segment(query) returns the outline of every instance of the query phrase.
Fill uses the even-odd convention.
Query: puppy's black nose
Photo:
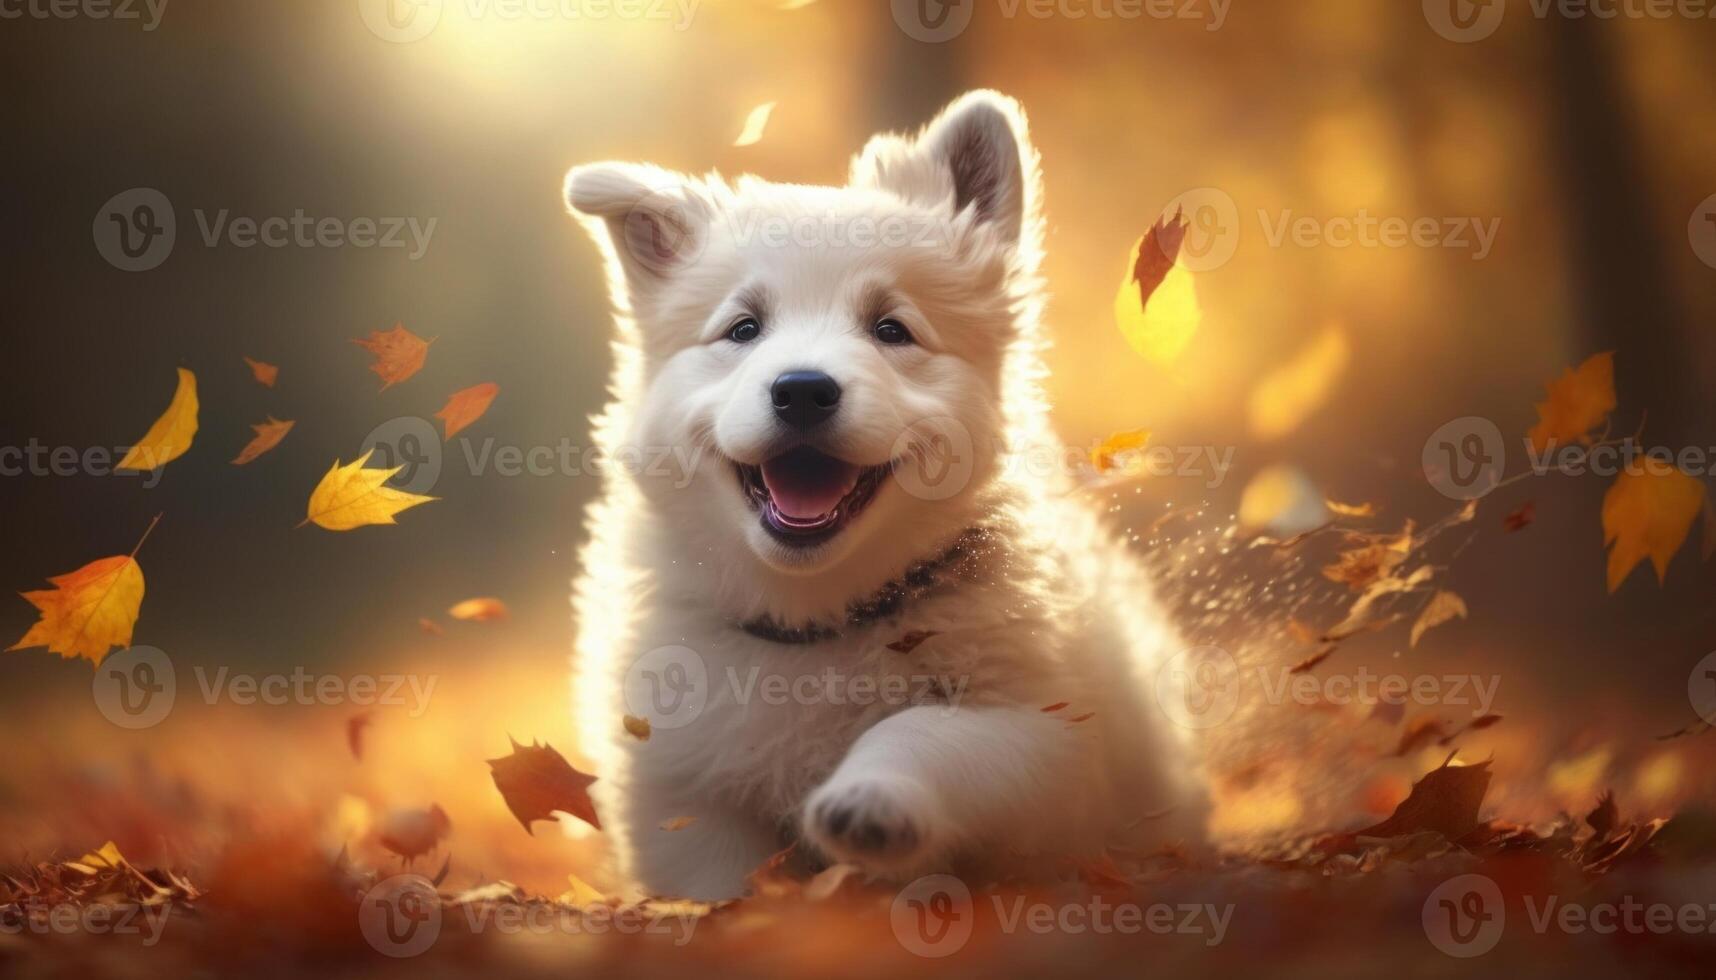
[[[809,428],[831,417],[837,409],[841,394],[840,386],[828,374],[818,371],[792,371],[780,375],[773,383],[771,389],[772,403],[779,419],[787,425],[799,429]]]

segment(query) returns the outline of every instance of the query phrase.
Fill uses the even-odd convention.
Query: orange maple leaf
[[[388,331],[373,331],[367,339],[353,339],[354,343],[366,349],[376,357],[369,368],[383,380],[382,390],[409,379],[423,367],[429,346],[435,339],[424,340],[405,329],[401,323],[397,323]]]
[[[1107,437],[1092,450],[1091,455],[1092,464],[1099,473],[1107,473],[1115,467],[1117,456],[1143,448],[1148,442],[1151,433],[1147,430],[1133,430],[1114,433]]]
[[[42,646],[66,659],[84,657],[97,667],[112,649],[129,647],[145,590],[144,576],[134,557],[161,516],[157,515],[130,554],[99,559],[69,573],[49,578],[54,589],[20,593],[41,613],[40,618],[9,651]]]
[[[1605,495],[1602,512],[1605,546],[1613,545],[1608,557],[1607,574],[1608,592],[1613,593],[1637,565],[1649,556],[1661,582],[1665,579],[1668,565],[1687,537],[1693,522],[1705,507],[1706,489],[1702,483],[1666,462],[1646,456],[1640,465],[1625,468]]]
[[[1571,442],[1590,443],[1590,431],[1606,420],[1617,404],[1614,383],[1613,351],[1593,355],[1576,368],[1565,371],[1562,377],[1546,385],[1548,398],[1535,406],[1540,419],[1528,433],[1532,449],[1542,452],[1551,445]]]
[[[510,613],[503,601],[493,597],[478,597],[461,601],[448,609],[448,615],[457,620],[483,622],[505,620]]]
[[[250,368],[256,381],[266,387],[273,388],[276,382],[279,370],[277,366],[253,359],[247,356],[243,356],[243,360]]]
[[[231,461],[233,465],[243,465],[248,463],[277,446],[294,425],[294,420],[281,421],[269,416],[265,423],[251,425],[255,435],[236,458]]]
[[[551,819],[554,811],[566,812],[600,830],[601,826],[587,789],[597,778],[577,771],[551,746],[540,743],[525,747],[508,737],[514,751],[508,757],[488,761],[495,784],[511,812],[531,835],[533,821]]]
[[[445,428],[445,438],[450,439],[457,433],[479,419],[487,410],[499,391],[498,385],[491,382],[468,387],[452,394],[443,408],[434,415],[443,420]]]

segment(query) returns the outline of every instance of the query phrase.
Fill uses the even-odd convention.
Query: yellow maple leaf
[[[393,516],[411,507],[437,499],[429,496],[414,494],[384,485],[387,480],[399,472],[403,466],[386,469],[365,469],[365,465],[372,454],[373,449],[350,464],[342,466],[337,459],[311,494],[306,519],[297,526],[312,523],[329,530],[342,531],[367,525],[396,523]]]
[[[1548,398],[1535,406],[1540,419],[1528,434],[1533,449],[1541,452],[1552,443],[1564,444],[1575,441],[1587,444],[1591,441],[1589,433],[1606,419],[1617,403],[1614,385],[1613,351],[1592,355],[1577,368],[1566,370],[1562,377],[1546,385]]]
[[[1115,467],[1117,455],[1143,448],[1148,442],[1151,433],[1147,430],[1134,430],[1115,433],[1106,438],[1092,450],[1091,457],[1093,465],[1099,473],[1106,473]]]
[[[1326,327],[1314,340],[1285,363],[1271,371],[1258,383],[1249,400],[1249,418],[1252,431],[1262,439],[1275,439],[1292,432],[1326,401],[1328,394],[1345,371],[1351,358],[1351,347],[1344,331],[1337,324]]]
[[[1608,592],[1613,593],[1637,565],[1649,556],[1661,582],[1665,579],[1668,565],[1687,537],[1693,522],[1703,509],[1707,490],[1699,481],[1664,461],[1646,456],[1640,465],[1625,468],[1605,495],[1602,512],[1605,546],[1613,545],[1608,557],[1607,574]]]
[[[244,465],[278,445],[295,424],[292,420],[281,421],[269,416],[265,423],[252,425],[255,436],[241,451],[238,457],[231,461],[233,465]]]
[[[137,443],[129,449],[116,468],[138,470],[153,470],[182,455],[188,450],[198,429],[199,404],[195,376],[191,371],[180,368],[178,372],[178,385],[168,407]]]
[[[143,543],[141,539],[131,554],[101,558],[69,573],[48,579],[55,588],[21,593],[40,613],[40,618],[9,651],[42,646],[68,660],[82,656],[98,666],[112,649],[129,647],[145,590],[145,580],[134,555]],[[144,533],[146,539],[159,515]]]
[[[1421,638],[1427,631],[1450,621],[1455,618],[1465,619],[1469,613],[1464,599],[1450,591],[1442,590],[1435,593],[1431,600],[1424,608],[1411,630],[1410,639],[1410,646],[1415,648]]]

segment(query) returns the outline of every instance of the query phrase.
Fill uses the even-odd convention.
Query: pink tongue
[[[800,520],[812,520],[832,512],[842,499],[855,487],[860,467],[826,456],[808,457],[797,452],[763,463],[761,468],[763,480],[777,511],[785,517]]]

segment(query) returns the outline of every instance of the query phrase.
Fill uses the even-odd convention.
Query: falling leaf
[[[1075,724],[1084,722],[1095,716],[1095,711],[1081,714],[1067,719],[1069,724]]]
[[[364,711],[348,718],[346,725],[346,732],[349,749],[354,759],[361,761],[363,757],[364,734],[374,721],[374,711]]]
[[[438,623],[426,617],[421,617],[418,621],[419,628],[422,633],[435,636],[444,635],[444,630]]]
[[[489,597],[478,597],[461,601],[448,609],[448,614],[454,619],[463,621],[486,622],[506,620],[510,614],[508,608],[499,598]]]
[[[294,420],[281,421],[269,416],[266,422],[250,426],[256,434],[236,458],[231,461],[233,465],[243,465],[248,463],[277,446],[294,425]]]
[[[1333,653],[1337,646],[1335,643],[1327,643],[1310,656],[1302,660],[1289,669],[1289,674],[1300,674],[1308,672],[1327,659]]]
[[[1378,508],[1374,503],[1350,504],[1343,503],[1330,499],[1325,499],[1325,505],[1329,511],[1339,516],[1352,517],[1368,517],[1375,516],[1378,512]]]
[[[1052,713],[1060,711],[1068,706],[1070,702],[1064,701],[1060,701],[1046,706],[1039,710],[1044,713]]]
[[[1540,419],[1528,433],[1532,449],[1542,452],[1552,444],[1590,443],[1590,431],[1606,420],[1617,404],[1614,383],[1613,351],[1591,356],[1577,368],[1565,371],[1562,377],[1547,384],[1547,399],[1535,406]]]
[[[1450,591],[1443,590],[1435,593],[1414,624],[1410,636],[1410,646],[1415,648],[1424,633],[1455,618],[1466,619],[1468,614],[1467,606],[1462,598]]]
[[[1608,591],[1613,594],[1634,568],[1649,556],[1661,582],[1665,581],[1668,565],[1689,534],[1692,524],[1707,503],[1704,484],[1677,468],[1647,455],[1640,466],[1624,468],[1606,494],[1601,511],[1605,546],[1613,545],[1609,554],[1607,572]]]
[[[1448,735],[1446,726],[1440,717],[1433,714],[1424,714],[1413,718],[1402,730],[1395,753],[1396,757],[1405,757],[1434,742],[1439,742]]]
[[[1344,584],[1356,591],[1367,589],[1380,579],[1392,576],[1393,571],[1411,554],[1414,544],[1414,522],[1409,519],[1401,533],[1395,536],[1363,534],[1350,534],[1347,541],[1358,546],[1339,553],[1336,562],[1323,568],[1323,575],[1331,581]]]
[[[118,469],[153,470],[184,454],[190,448],[198,427],[199,404],[195,376],[191,371],[181,368],[177,370],[178,385],[168,407],[149,429],[139,442],[131,447],[118,465]]]
[[[1519,531],[1531,525],[1535,519],[1536,508],[1534,501],[1527,501],[1516,510],[1510,513],[1504,518],[1503,525],[1505,531],[1510,533]]]
[[[129,555],[101,558],[74,571],[48,579],[55,588],[20,594],[40,612],[40,618],[9,651],[42,646],[68,660],[82,656],[98,667],[112,649],[129,647],[145,590],[144,575],[134,557],[160,518],[157,514]]]
[[[652,733],[650,722],[646,719],[627,714],[622,717],[622,723],[626,732],[640,741],[648,741]]]
[[[539,743],[526,747],[509,738],[514,752],[508,757],[488,761],[495,784],[511,812],[530,834],[532,821],[552,819],[552,812],[566,812],[600,830],[601,826],[587,789],[597,778],[577,771],[551,746]]]
[[[559,903],[581,908],[605,904],[607,900],[604,895],[575,874],[569,873],[567,877],[571,887],[557,899]]]
[[[693,816],[677,816],[663,821],[658,825],[660,830],[667,832],[676,832],[684,829],[697,822],[697,818]]]
[[[373,453],[372,449],[350,464],[342,466],[337,459],[311,494],[305,520],[297,526],[314,523],[328,530],[343,531],[366,525],[395,525],[394,516],[402,511],[438,498],[410,493],[383,485],[386,481],[401,470],[403,466],[386,469],[365,469],[365,465]]]
[[[1590,826],[1597,838],[1606,837],[1615,827],[1618,822],[1618,811],[1611,791],[1605,791],[1599,798],[1597,806],[1583,819]]]
[[[1448,733],[1438,740],[1438,744],[1445,747],[1451,744],[1458,736],[1474,731],[1484,730],[1502,721],[1504,716],[1492,713],[1479,716],[1462,726]]]
[[[1158,366],[1169,366],[1188,348],[1200,325],[1201,313],[1191,272],[1176,262],[1188,225],[1178,211],[1171,218],[1165,214],[1131,247],[1126,270],[1114,301],[1115,321],[1123,337],[1139,355]]]
[[[373,331],[367,339],[355,339],[351,341],[367,350],[376,358],[369,368],[383,380],[382,390],[409,379],[423,367],[429,346],[435,339],[424,340],[405,329],[401,323],[397,323],[388,331]]]
[[[1357,832],[1360,837],[1390,837],[1427,831],[1438,832],[1451,841],[1458,840],[1477,826],[1478,813],[1491,780],[1488,761],[1470,766],[1451,766],[1453,754],[1441,767],[1428,773],[1413,786],[1410,793],[1389,818],[1378,824]]]
[[[379,828],[378,841],[383,847],[409,861],[432,851],[451,833],[451,823],[445,811],[436,804],[426,809],[404,808],[393,810],[384,817]]]
[[[1141,449],[1147,444],[1150,434],[1149,430],[1133,430],[1110,435],[1092,450],[1091,459],[1094,467],[1100,473],[1110,472],[1115,466],[1116,457],[1121,454]]]
[[[1348,366],[1351,356],[1350,345],[1343,328],[1330,324],[1311,342],[1284,364],[1268,373],[1253,390],[1249,402],[1249,418],[1252,431],[1261,439],[1275,439],[1294,431],[1322,404]]]
[[[483,383],[452,393],[443,409],[434,414],[436,418],[442,419],[445,427],[445,438],[450,440],[454,435],[479,419],[487,410],[499,391],[498,385],[493,383]]]
[[[1314,628],[1295,617],[1290,617],[1286,627],[1288,634],[1300,645],[1309,646],[1319,642],[1319,634]]]
[[[750,146],[760,141],[776,103],[768,102],[759,105],[752,109],[747,116],[740,135],[734,142],[735,147]]]
[[[244,356],[243,360],[249,366],[256,381],[266,387],[272,388],[275,386],[278,374],[278,367],[273,365]]]
[[[939,634],[939,631],[929,630],[921,630],[917,631],[909,631],[899,639],[886,644],[886,648],[892,651],[908,654],[912,652],[925,641]]]

